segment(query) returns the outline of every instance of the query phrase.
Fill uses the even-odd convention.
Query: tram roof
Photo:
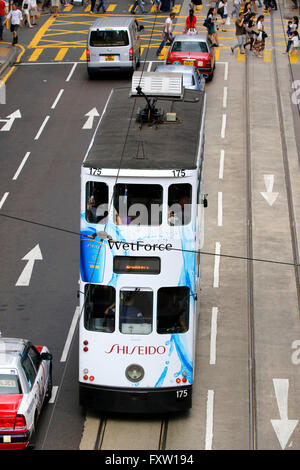
[[[166,122],[157,125],[145,123],[141,126],[136,120],[138,109],[142,109],[147,105],[144,97],[130,97],[130,87],[114,89],[100,124],[95,134],[93,144],[83,163],[83,167],[98,168],[143,169],[167,169],[178,168],[193,169],[197,168],[198,149],[200,136],[200,130],[204,117],[205,92],[184,89],[184,99],[179,101],[163,98],[157,98],[156,108],[163,109],[165,113],[176,113],[177,122]]]

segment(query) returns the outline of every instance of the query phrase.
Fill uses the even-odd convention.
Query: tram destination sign
[[[161,270],[161,261],[159,257],[143,257],[121,256],[115,256],[113,260],[113,270],[115,273],[122,274],[160,274]]]

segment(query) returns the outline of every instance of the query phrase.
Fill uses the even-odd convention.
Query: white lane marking
[[[34,139],[34,140],[38,140],[42,132],[48,121],[50,117],[51,116],[46,116],[46,117],[43,122],[41,126]]]
[[[13,178],[13,180],[17,180],[17,179],[23,168],[26,162],[29,157],[31,152],[27,152],[24,157],[22,161]]]
[[[58,386],[53,386],[52,388],[52,392],[51,397],[48,403],[54,403],[55,401],[58,389]]]
[[[220,152],[220,156],[219,171],[219,179],[223,179],[224,165],[225,150],[224,152],[223,148]]]
[[[8,192],[4,193],[4,194],[0,202],[0,210],[1,210],[9,194],[9,192]]]
[[[216,242],[215,254],[214,273],[214,279],[213,286],[214,288],[218,288],[219,286],[219,274],[220,256],[221,244],[218,242]]]
[[[152,61],[150,61],[148,65],[147,72],[150,72],[151,70],[152,65]]]
[[[217,327],[218,308],[214,307],[212,308],[211,327],[210,350],[210,364],[212,365],[216,364],[216,348],[217,328]]]
[[[43,260],[43,257],[38,243],[34,248],[27,253],[22,259],[23,260],[27,261],[27,262],[19,277],[17,283],[14,285],[19,286],[29,286],[31,279],[32,274],[35,263],[38,260]]]
[[[214,397],[214,390],[208,390],[207,397],[206,418],[206,427],[205,446],[205,450],[212,450],[213,432],[213,419]]]
[[[285,448],[288,442],[298,423],[298,420],[288,419],[288,401],[289,383],[289,379],[273,378],[273,383],[280,416],[280,419],[271,419],[271,423],[273,427],[282,449],[286,449]]]
[[[58,94],[56,98],[51,107],[51,109],[55,109],[56,106],[61,96],[64,91],[64,89],[61,89]]]
[[[226,114],[223,114],[222,117],[222,121],[221,134],[221,138],[223,139],[225,138],[226,128]]]
[[[74,63],[72,68],[67,78],[66,77],[66,82],[69,82],[73,74],[78,63]]]
[[[218,192],[218,226],[222,226],[223,217],[222,200],[222,192]]]
[[[80,316],[80,308],[78,305],[75,310],[67,338],[63,351],[60,361],[61,362],[65,362],[68,355],[69,350],[74,333],[74,332],[76,328],[77,322]]]
[[[227,87],[224,87],[223,92],[223,108],[226,108],[227,106]]]

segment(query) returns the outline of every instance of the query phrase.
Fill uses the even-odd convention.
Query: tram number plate
[[[176,398],[179,399],[183,399],[188,397],[188,390],[184,389],[185,390],[177,390],[176,393]]]

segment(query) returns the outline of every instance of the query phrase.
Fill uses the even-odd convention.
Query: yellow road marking
[[[298,63],[298,55],[296,51],[293,52],[289,54],[289,59],[291,63]]]
[[[171,10],[174,12],[178,14],[180,11],[181,7],[182,6],[178,4],[173,6],[175,7]]]
[[[111,12],[114,11],[117,5],[118,4],[111,4],[107,7],[107,11]]]
[[[55,20],[55,19],[53,16],[49,18],[44,24],[37,32],[32,40],[29,45],[28,48],[32,48],[36,47],[38,43],[41,39],[42,37],[45,33],[50,27]]]
[[[39,57],[42,52],[43,52],[43,48],[36,48],[31,55],[28,60],[30,62],[36,61]]]
[[[68,50],[68,49],[66,46],[65,48],[61,48],[57,54],[54,60],[56,61],[60,61],[63,60]]]
[[[238,61],[243,62],[245,61],[245,54],[241,54],[238,48],[237,59]]]
[[[219,60],[220,52],[219,48],[215,48],[215,60],[219,61],[217,60]]]
[[[263,53],[263,62],[271,62],[271,51],[269,50],[264,50]]]
[[[86,48],[80,58],[80,61],[85,61],[87,59],[86,54]]]
[[[84,11],[89,12],[91,9],[91,5],[88,5],[85,9]]]
[[[72,10],[73,9],[73,5],[69,4],[71,5],[65,7],[63,11],[66,12],[68,12]]]

